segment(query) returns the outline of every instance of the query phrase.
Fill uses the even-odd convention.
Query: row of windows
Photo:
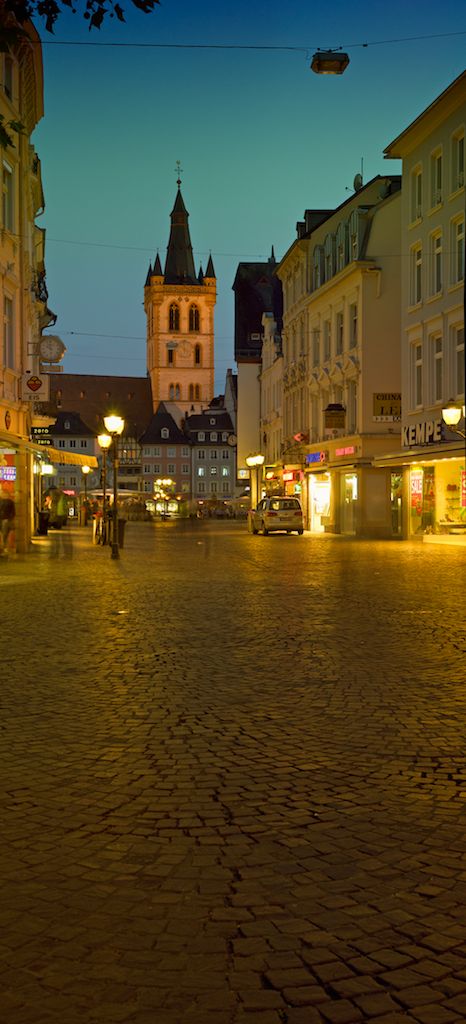
[[[183,389],[181,385],[177,383],[173,383],[169,385],[168,393],[170,401],[180,400],[184,397],[183,390],[187,390],[187,397],[189,401],[201,401],[202,391],[200,384],[189,384],[187,389]]]
[[[155,477],[160,476],[161,473],[165,471],[160,464],[153,463],[155,464],[143,464],[143,471],[144,475],[154,475]],[[189,475],[190,471],[190,467],[189,464],[181,464],[181,471],[182,475]],[[175,464],[171,463],[167,463],[167,472],[174,475],[177,472]]]
[[[176,342],[167,343],[166,352],[166,365],[172,366],[176,365],[176,348],[173,346],[177,346]],[[193,355],[194,363],[195,366],[202,366],[202,349],[200,344],[196,344],[192,350],[188,354]],[[190,343],[183,343],[186,345]]]
[[[445,156],[441,145],[430,154],[428,170],[428,182],[427,189],[428,207],[433,210],[444,201],[446,191],[449,186],[450,193],[454,193],[464,186],[465,182],[464,173],[464,161],[465,157],[464,148],[464,128],[460,128],[451,136],[449,158],[449,166],[445,167]],[[425,200],[424,177],[424,170],[421,162],[411,172],[410,197],[410,217],[412,222],[421,218],[423,213]]]
[[[453,327],[453,383],[445,380],[445,353],[444,340],[441,333],[435,333],[430,336],[426,344],[419,340],[411,344],[410,387],[411,408],[416,409],[426,405],[442,403],[448,399],[451,389],[458,396],[464,395],[465,380],[464,375],[464,327]]]
[[[313,251],[313,286],[314,290],[330,279],[337,273],[344,269],[347,264],[359,258],[364,220],[364,213],[360,210],[354,210],[351,214],[348,222],[340,223],[335,234],[329,233],[324,240],[324,245],[317,245]]]
[[[65,439],[67,440],[59,439],[58,444],[58,448],[74,448],[78,447],[77,441],[74,439]],[[82,449],[87,449],[88,443],[86,439],[81,439],[78,446]]]
[[[142,450],[144,457],[160,458],[162,454],[162,450],[161,446],[153,446],[145,445]],[[178,453],[176,447],[168,446],[166,450],[166,456],[174,458]],[[181,455],[184,459],[190,456],[190,448],[184,445],[181,449]],[[226,460],[230,459],[230,449],[223,449],[221,459]],[[206,459],[206,449],[199,449],[197,452],[198,459]],[[210,459],[217,459],[218,455],[218,451],[214,449],[209,452]],[[199,432],[198,436],[199,440],[205,440],[205,435]],[[222,441],[227,440],[228,434],[226,433],[222,434]],[[216,441],[218,436],[211,433],[211,440]],[[163,428],[160,435],[164,436],[163,431],[168,428]]]
[[[168,329],[172,332],[176,332],[180,331],[180,325],[181,319],[180,308],[177,303],[172,303],[169,308],[168,321]],[[194,304],[189,306],[188,315],[188,330],[191,332],[199,332],[200,328],[200,312],[198,307]]]
[[[216,466],[211,466],[208,473],[206,467],[200,465],[197,469],[197,477],[205,477],[206,475],[215,476],[220,475],[223,477],[230,477],[230,468],[227,466],[223,466],[221,470],[221,474],[219,474]]]
[[[311,327],[312,348],[311,353],[311,362],[313,367],[318,366],[323,362],[329,361],[332,357],[341,355],[346,351],[350,351],[358,345],[358,304],[354,302],[348,305],[346,319],[344,309],[339,310],[332,316],[327,316],[322,322],[320,327]],[[285,363],[294,362],[303,356],[307,354],[303,323],[302,322],[299,339],[296,332],[292,330],[290,343],[285,343]]]
[[[423,300],[423,281],[424,273],[423,265],[426,261],[427,280],[424,285],[427,284],[427,295],[431,297],[441,294],[446,283],[451,287],[464,281],[465,263],[465,226],[464,215],[462,214],[457,218],[451,221],[449,247],[448,251],[444,253],[444,241],[442,229],[432,232],[429,238],[429,248],[425,262],[422,243],[418,242],[411,247],[410,254],[410,305],[416,305]],[[445,263],[448,267],[448,282],[445,281]]]

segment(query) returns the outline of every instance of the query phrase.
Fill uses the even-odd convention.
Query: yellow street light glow
[[[104,417],[104,423],[105,427],[109,434],[114,435],[116,434],[119,435],[123,432],[125,421],[119,416],[115,414],[112,414]]]
[[[445,423],[449,426],[456,426],[459,422],[463,414],[462,406],[450,399],[447,404],[442,410],[442,417]]]
[[[262,454],[258,453],[256,454],[252,454],[246,457],[246,463],[249,467],[258,466],[262,466],[266,457]]]
[[[109,448],[112,443],[112,438],[110,434],[103,434],[98,435],[97,440],[99,445],[101,449],[105,450]]]
[[[80,468],[82,469],[82,473],[86,476],[90,473],[91,469],[88,465],[84,465]]]

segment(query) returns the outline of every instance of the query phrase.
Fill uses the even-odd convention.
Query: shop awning
[[[98,461],[96,457],[92,455],[87,455],[54,448],[53,446],[41,445],[15,434],[6,434],[0,431],[0,445],[19,449],[23,448],[37,455],[39,454],[52,463],[81,465],[79,466],[88,465],[91,469],[98,468]]]
[[[432,462],[441,460],[462,459],[465,457],[464,449],[460,442],[451,441],[432,448],[422,447],[415,449],[407,449],[403,452],[398,452],[374,458],[373,463],[374,467],[399,467],[416,463]]]

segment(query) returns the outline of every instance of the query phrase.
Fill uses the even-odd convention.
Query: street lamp
[[[113,524],[111,554],[111,558],[119,558],[118,525],[118,513],[117,509],[118,487],[118,438],[123,432],[125,421],[117,415],[112,414],[104,418],[105,429],[112,438],[114,455],[113,462]]]
[[[81,467],[84,478],[84,498],[82,520],[82,525],[86,526],[88,518],[87,489],[87,479],[90,472],[90,466],[84,465]]]
[[[262,476],[262,467],[266,457],[260,453],[254,453],[246,457],[246,463],[250,470],[250,480],[251,488],[250,492],[251,508],[252,509],[256,507],[260,496],[260,484]]]
[[[341,75],[345,70],[349,63],[349,55],[340,51],[324,50],[319,50],[313,55],[310,67],[316,74],[335,75]]]
[[[451,431],[466,439],[466,433],[463,431],[458,429],[457,426],[461,419],[465,417],[465,407],[456,402],[452,399],[450,399],[445,407],[442,408],[442,417],[445,423]]]
[[[102,451],[102,479],[103,501],[102,517],[101,538],[101,543],[105,544],[107,539],[106,534],[106,490],[107,468],[107,451],[112,443],[112,437],[108,434],[103,433],[97,436],[98,443]]]
[[[166,492],[166,489],[173,486],[174,482],[171,478],[160,478],[154,481],[154,486],[160,493],[160,495],[164,503],[164,508],[165,510],[162,514],[162,518],[166,518],[168,511],[168,496]]]

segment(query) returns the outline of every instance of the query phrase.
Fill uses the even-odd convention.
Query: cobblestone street
[[[68,530],[36,540],[34,554],[0,565],[2,683],[0,769],[0,1024],[226,1024],[447,1024],[466,1020],[466,548],[291,536],[250,536],[243,523],[181,522],[129,525],[120,561],[90,542],[90,530]]]

